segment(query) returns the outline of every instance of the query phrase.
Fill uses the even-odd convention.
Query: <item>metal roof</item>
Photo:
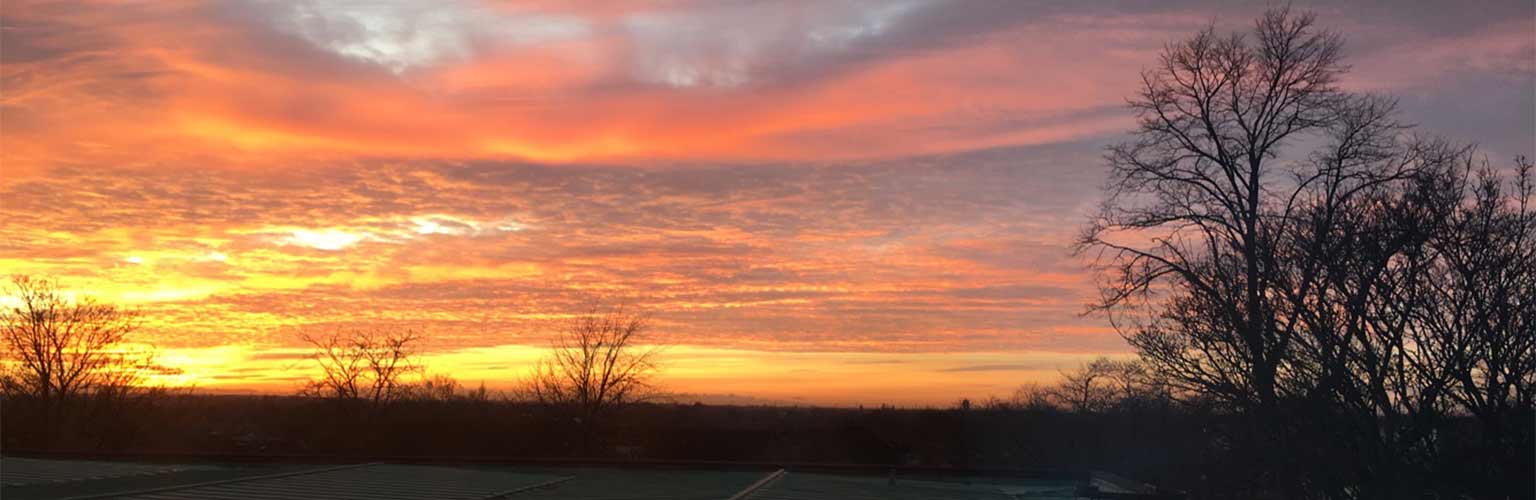
[[[575,477],[571,480],[550,486],[519,493],[508,498],[520,500],[725,500],[765,476],[765,471],[679,470],[651,470],[608,468],[584,468],[560,471]]]
[[[751,500],[822,500],[826,499],[855,500],[1011,500],[1018,498],[993,485],[969,485],[926,481],[894,480],[887,478],[827,475],[790,472],[745,497]]]
[[[120,498],[130,500],[247,500],[270,499],[300,500],[472,500],[496,498],[528,489],[557,483],[570,478],[555,476],[428,466],[373,464],[359,464],[268,476],[251,477],[194,485],[174,486],[146,492],[104,495],[97,498]]]
[[[0,495],[7,498],[57,500],[115,499],[138,500],[464,500],[502,498],[513,500],[1035,500],[1096,497],[1086,478],[1036,478],[1001,475],[928,474],[916,471],[846,469],[811,465],[770,471],[760,466],[625,465],[502,463],[458,465],[415,465],[372,463],[331,466],[282,464],[165,465],[63,460],[42,460],[5,457],[0,468]],[[124,479],[109,474],[159,474]]]
[[[7,486],[16,486],[137,476],[153,475],[195,470],[213,470],[219,467],[202,465],[172,465],[63,460],[53,460],[10,457],[0,457],[0,484]]]

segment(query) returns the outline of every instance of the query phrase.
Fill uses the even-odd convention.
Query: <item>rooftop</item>
[[[993,474],[909,470],[826,466],[767,466],[743,464],[675,464],[663,463],[609,464],[545,463],[384,463],[210,462],[166,463],[155,461],[84,460],[6,456],[0,459],[0,497],[12,500],[54,500],[119,499],[144,500],[399,500],[418,499],[471,500],[475,499],[608,500],[836,500],[886,499],[999,500],[1121,498],[1172,498],[1138,491],[1139,485],[1098,473],[1079,477],[1023,477]]]

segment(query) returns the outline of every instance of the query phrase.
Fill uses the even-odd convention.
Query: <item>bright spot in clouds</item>
[[[419,235],[431,235],[435,234],[457,236],[482,236],[494,231],[501,232],[508,232],[521,231],[525,227],[510,216],[497,220],[482,221],[450,215],[435,214],[410,217],[411,231]]]
[[[344,229],[338,228],[312,228],[284,229],[268,233],[277,235],[271,240],[281,246],[293,245],[331,251],[341,250],[355,245],[363,241],[373,241],[400,244],[426,236],[439,235],[462,237],[478,237],[498,233],[521,231],[527,227],[512,217],[485,220],[442,214],[432,214],[380,219],[376,218],[358,219]],[[221,253],[215,252],[207,257],[212,260],[224,261],[228,257]]]
[[[304,246],[322,250],[335,251],[349,247],[363,240],[367,236],[334,229],[330,229],[314,231],[301,229],[292,231],[290,236],[284,237],[277,240],[279,245],[293,245]]]

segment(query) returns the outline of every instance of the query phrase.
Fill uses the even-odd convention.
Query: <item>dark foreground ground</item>
[[[1130,401],[1102,411],[1076,412],[1055,407],[996,404],[960,405],[950,409],[824,408],[643,403],[584,420],[563,409],[491,399],[420,400],[375,405],[281,396],[160,395],[143,398],[75,401],[52,407],[21,400],[0,400],[0,450],[10,457],[141,462],[147,460],[179,465],[214,465],[214,469],[175,470],[156,479],[116,478],[122,487],[153,486],[168,478],[186,482],[291,471],[289,467],[377,462],[452,466],[511,467],[504,472],[542,474],[536,467],[607,464],[628,475],[634,467],[672,464],[712,478],[737,477],[717,472],[749,465],[755,478],[782,467],[790,473],[779,488],[788,488],[825,475],[860,478],[847,496],[799,496],[789,493],[751,498],[971,498],[964,496],[911,496],[890,492],[863,495],[861,487],[885,484],[892,474],[911,480],[975,482],[994,477],[1031,481],[1066,480],[1074,496],[1099,473],[1129,478],[1164,492],[1185,492],[1189,498],[1223,498],[1242,485],[1233,482],[1257,469],[1231,445],[1245,429],[1231,417],[1193,405]],[[1467,457],[1467,482],[1486,476],[1487,450],[1450,450]],[[1449,447],[1474,442],[1475,426],[1463,425],[1442,436]],[[7,486],[3,498],[32,498],[35,486]],[[62,498],[96,492],[95,486],[59,486],[70,493],[36,498]],[[566,488],[625,475],[606,472],[594,475],[562,474],[584,478]],[[696,498],[692,496],[597,496],[591,498]],[[687,481],[666,475],[644,478],[664,484]],[[1527,484],[1510,484],[1491,489],[1528,492]],[[844,484],[829,478],[826,488]]]
[[[325,400],[274,396],[171,395],[135,401],[79,402],[67,409],[47,409],[21,401],[5,401],[0,426],[0,446],[11,452],[47,452],[210,455],[324,456],[362,459],[432,457],[701,461],[775,464],[812,463],[941,468],[1080,471],[1103,470],[1157,484],[1176,484],[1203,455],[1202,421],[1156,409],[1081,414],[1053,409],[969,409],[823,408],[681,404],[639,404],[588,421],[556,409],[499,400],[406,401],[385,405],[348,405]]]
[[[112,498],[139,500],[216,499],[359,500],[456,499],[631,500],[795,500],[900,499],[996,500],[1122,498],[1179,498],[1175,495],[1152,494],[1143,487],[1113,476],[1091,475],[1080,477],[1027,477],[1017,474],[942,474],[893,467],[882,474],[860,468],[820,466],[788,467],[711,464],[635,463],[627,465],[444,463],[319,463],[148,462],[96,461],[0,457],[0,497],[17,500]]]

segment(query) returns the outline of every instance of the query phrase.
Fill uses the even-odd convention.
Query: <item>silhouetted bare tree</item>
[[[1056,408],[1051,391],[1052,390],[1037,383],[1025,383],[1018,387],[1008,400],[1000,402],[993,406],[1041,411]]]
[[[1114,403],[1115,393],[1109,379],[1114,368],[1113,361],[1102,357],[1084,364],[1076,370],[1062,373],[1062,381],[1050,393],[1066,408],[1079,413],[1093,413],[1107,410]]]
[[[446,402],[451,401],[471,401],[484,402],[489,400],[491,395],[482,381],[477,388],[469,389],[462,385],[458,380],[447,374],[437,374],[427,375],[423,374],[419,383],[409,385],[410,398],[418,400]]]
[[[1159,401],[1163,401],[1169,398],[1164,385],[1144,363],[1135,359],[1117,360],[1101,356],[1070,371],[1062,372],[1062,379],[1054,387],[1042,388],[1037,385],[1021,386],[1015,395],[1015,401],[1022,407],[1034,407],[1038,408],[1055,407],[1079,413],[1096,413]]]
[[[1290,295],[1274,273],[1278,257],[1274,244],[1306,182],[1286,182],[1318,176],[1310,167],[1293,168],[1276,160],[1282,146],[1304,134],[1326,134],[1340,126],[1339,113],[1390,109],[1380,100],[1353,98],[1337,89],[1334,82],[1346,69],[1340,61],[1340,36],[1314,28],[1314,17],[1276,9],[1257,21],[1251,38],[1241,34],[1219,35],[1211,27],[1165,50],[1158,66],[1143,73],[1141,93],[1131,102],[1140,122],[1134,140],[1111,147],[1107,156],[1111,169],[1106,202],[1083,236],[1079,249],[1100,256],[1106,276],[1100,308],[1113,312],[1140,310],[1129,307],[1165,286],[1187,294],[1190,305],[1209,311],[1203,334],[1170,338],[1149,325],[1130,339],[1150,353],[1152,361],[1179,375],[1177,382],[1234,400],[1256,399],[1259,404],[1272,405],[1277,393],[1276,377],[1295,331],[1284,306]],[[1377,130],[1391,131],[1391,124],[1381,120]],[[1184,341],[1199,343],[1196,349],[1184,349]]]
[[[1449,354],[1443,362],[1454,363],[1456,376],[1449,383],[1449,396],[1474,415],[1481,416],[1511,409],[1532,408],[1536,403],[1536,321],[1536,209],[1533,205],[1533,165],[1524,158],[1516,159],[1514,182],[1508,184],[1493,170],[1484,169],[1463,181],[1471,201],[1456,206],[1446,230],[1435,233],[1432,243],[1436,256],[1427,285],[1422,337],[1413,341]]]
[[[338,331],[325,335],[304,334],[300,337],[315,348],[311,356],[321,371],[321,376],[311,382],[304,390],[305,394],[347,401],[364,401],[372,403],[385,403],[402,399],[410,393],[408,376],[420,374],[421,368],[414,349],[421,336],[417,331],[406,329],[359,329]]]
[[[1451,414],[1469,414],[1477,421],[1476,447],[1451,459],[1466,466],[1471,479],[1463,485],[1479,496],[1494,498],[1520,491],[1530,494],[1529,472],[1536,468],[1536,387],[1536,209],[1533,205],[1533,166],[1523,157],[1515,159],[1512,182],[1490,167],[1475,169],[1470,159],[1443,184],[1453,201],[1444,222],[1432,233],[1423,256],[1416,256],[1424,270],[1409,292],[1386,297],[1380,301],[1405,317],[1406,362],[1397,371],[1411,376],[1419,395],[1409,401],[1424,407],[1449,409]],[[1443,446],[1431,433],[1426,446]]]
[[[45,401],[64,400],[98,393],[122,391],[137,384],[145,373],[159,368],[152,362],[152,352],[128,347],[127,342],[139,323],[139,314],[114,305],[98,303],[92,298],[71,298],[59,289],[55,281],[17,275],[11,281],[10,297],[13,302],[0,311],[0,337],[6,349],[6,361],[12,365],[11,373],[3,379],[3,387],[8,395],[30,397]]]
[[[645,343],[649,327],[647,316],[616,307],[611,309],[595,306],[572,319],[552,344],[550,355],[536,364],[531,377],[524,387],[529,399],[548,405],[574,410],[582,423],[584,447],[588,447],[597,421],[616,408],[646,399],[653,394],[652,380],[657,371],[658,345]]]

